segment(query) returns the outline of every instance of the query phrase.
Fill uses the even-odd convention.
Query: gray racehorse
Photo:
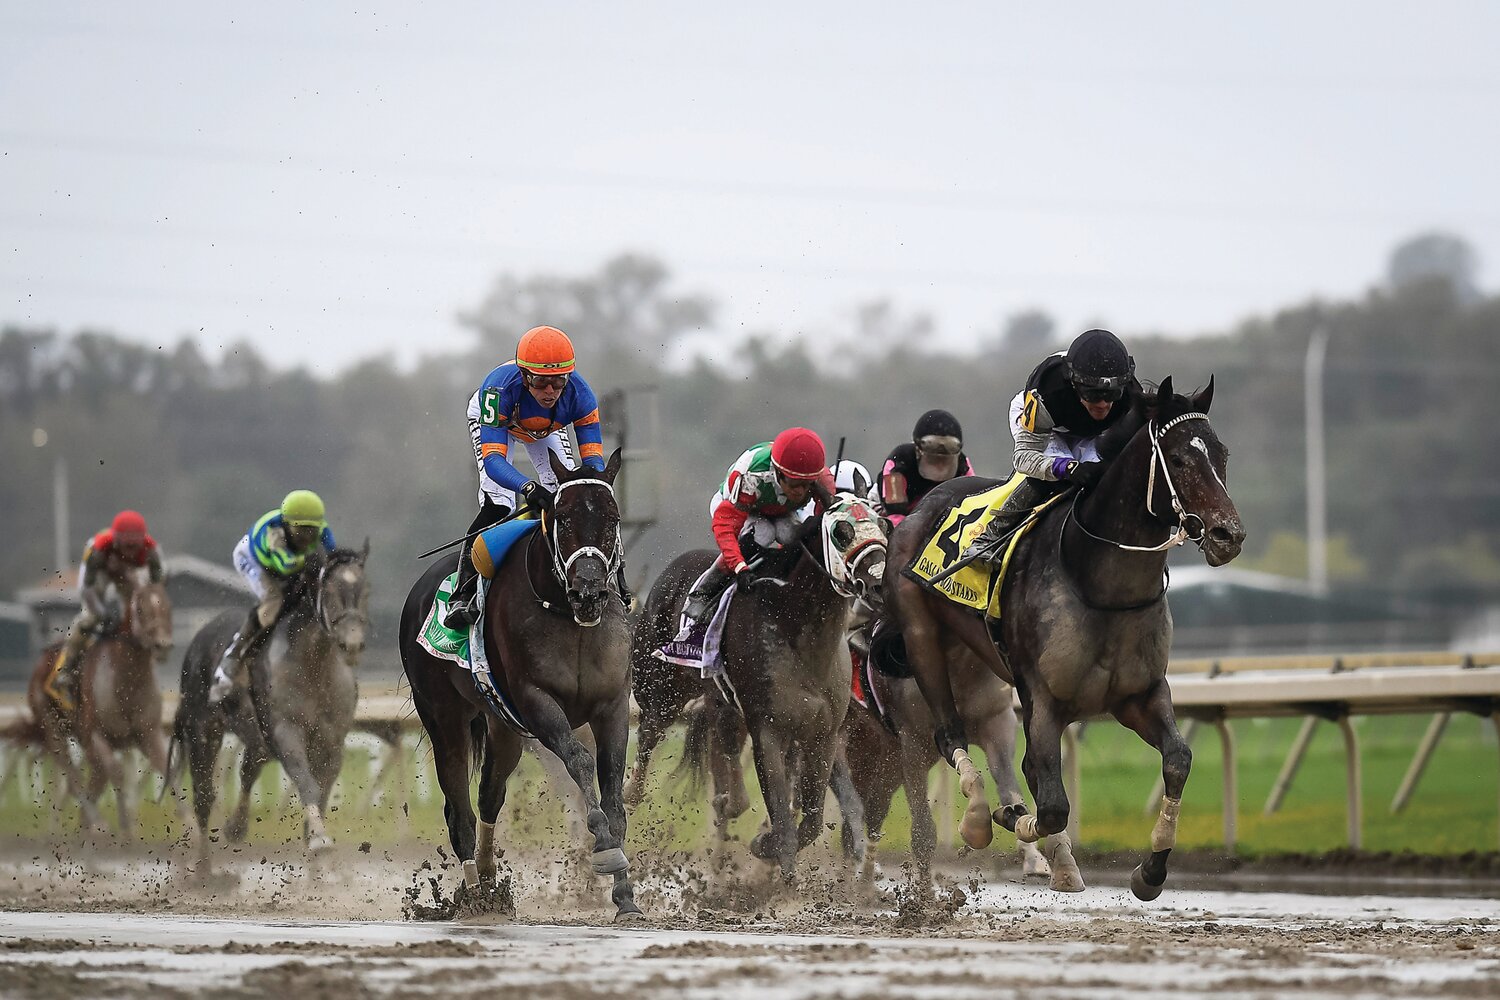
[[[199,830],[198,854],[205,873],[210,867],[208,824],[215,797],[215,764],[225,731],[235,734],[242,743],[239,803],[224,828],[228,841],[243,840],[248,824],[251,790],[263,766],[272,758],[280,762],[303,804],[305,848],[315,857],[333,847],[324,820],[330,793],[341,769],[345,739],[353,723],[358,695],[355,670],[366,641],[369,595],[365,575],[368,540],[361,551],[336,549],[320,562],[310,564],[293,584],[281,619],[250,672],[250,697],[234,696],[214,706],[206,698],[215,667],[244,618],[243,611],[226,611],[197,632],[184,657],[181,679],[181,696],[174,724],[173,750],[185,749],[192,776],[194,808]]]
[[[878,603],[885,562],[885,537],[877,515],[857,497],[840,494],[839,501],[821,516],[809,518],[796,542],[767,562],[768,572],[741,586],[728,608],[721,644],[725,673],[748,728],[770,828],[753,838],[750,851],[757,857],[779,864],[784,881],[795,882],[796,852],[812,843],[823,830],[824,790],[829,786],[850,694],[851,666],[845,643],[845,625],[854,599]],[[673,560],[653,588],[632,642],[633,666],[640,685],[670,672],[685,673],[681,668],[664,665],[650,655],[674,636],[687,589],[719,554],[697,549]],[[689,686],[665,681],[660,689],[673,695],[644,700],[633,785],[639,789],[659,736],[681,712],[684,696],[702,684],[689,673]],[[708,754],[738,751],[738,721],[726,728],[720,711],[721,738],[693,740],[684,751],[699,751],[701,770],[716,769]],[[794,825],[793,814],[800,803],[802,819]]]

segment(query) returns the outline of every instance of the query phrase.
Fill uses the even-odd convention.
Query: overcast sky
[[[720,304],[720,335],[767,328],[809,334],[835,326],[859,302],[883,296],[938,317],[941,336],[955,342],[998,327],[1006,314],[1034,305],[1056,315],[1066,333],[1099,319],[1124,332],[1203,333],[1313,295],[1354,296],[1378,279],[1395,242],[1434,226],[1463,235],[1481,254],[1480,285],[1492,289],[1500,255],[1499,4],[1351,2],[978,4],[776,3],[737,4],[397,3],[16,3],[0,10],[0,323],[105,328],[154,344],[194,333],[210,352],[245,336],[277,360],[332,372],[369,353],[401,358],[469,343],[454,313],[477,304],[496,273],[587,272],[621,249],[654,252],[675,272],[679,289],[709,292]]]

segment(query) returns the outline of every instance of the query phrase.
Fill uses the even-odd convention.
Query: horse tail
[[[169,790],[177,786],[184,765],[186,738],[186,717],[180,710],[174,717],[173,732],[168,745],[167,760],[164,779],[156,800],[159,804],[164,798]]]
[[[672,773],[673,777],[679,781],[686,780],[690,791],[694,793],[700,792],[706,785],[710,769],[710,756],[712,748],[714,719],[710,704],[706,700],[688,713],[681,760]]]
[[[472,756],[472,765],[476,772],[481,768],[486,746],[487,726],[484,714],[479,714],[470,722],[469,733]]]

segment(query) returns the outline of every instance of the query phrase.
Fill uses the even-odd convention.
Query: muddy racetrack
[[[273,996],[704,997],[923,997],[1274,996],[1500,997],[1500,898],[1455,898],[1473,884],[1424,882],[1416,895],[1377,894],[1381,887],[1346,879],[1342,895],[1214,889],[1228,879],[1178,877],[1155,903],[1139,904],[1124,887],[1097,886],[1074,896],[981,872],[958,873],[930,900],[887,878],[871,891],[830,865],[796,896],[778,895],[757,870],[725,872],[681,860],[645,859],[639,896],[650,917],[643,924],[615,927],[603,880],[590,880],[571,865],[513,862],[509,875],[515,914],[464,907],[458,920],[405,919],[453,912],[445,890],[458,880],[442,859],[372,855],[351,850],[313,869],[294,857],[252,859],[207,884],[158,852],[109,852],[88,864],[40,854],[0,862],[0,995],[22,997]]]

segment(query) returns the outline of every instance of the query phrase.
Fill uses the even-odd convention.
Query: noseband
[[[617,571],[621,563],[623,547],[619,530],[617,526],[612,553],[607,553],[598,546],[584,545],[563,556],[556,531],[548,531],[548,519],[544,516],[540,525],[550,559],[553,575],[564,591],[568,589],[568,573],[575,562],[585,556],[597,556],[605,565],[606,588],[615,593]],[[554,493],[554,512],[551,520],[556,521],[555,498],[571,486],[588,485],[603,487],[614,502],[613,486],[608,481],[591,477],[570,480],[559,483]],[[564,613],[564,609],[541,597],[532,583],[533,596],[544,609]],[[527,578],[530,582],[529,559],[530,546],[525,550]]]

